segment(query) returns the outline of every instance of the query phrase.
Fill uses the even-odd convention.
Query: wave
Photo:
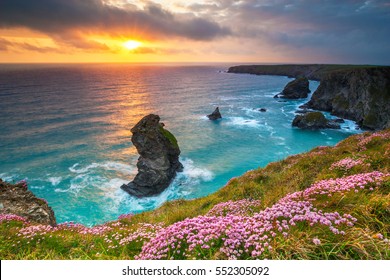
[[[227,123],[228,125],[244,127],[249,127],[256,128],[260,126],[260,122],[258,120],[252,119],[248,119],[241,117],[232,117],[228,118],[229,122]]]
[[[81,174],[86,173],[90,171],[98,168],[102,168],[108,171],[117,171],[123,174],[127,175],[131,175],[135,173],[135,167],[132,166],[127,164],[117,162],[107,161],[108,162],[100,163],[93,163],[85,167],[80,167],[79,169],[80,164],[78,163],[74,164],[73,166],[69,168],[70,171],[74,173]]]
[[[47,180],[49,182],[53,185],[51,186],[57,186],[60,182],[61,184],[62,178],[63,177],[48,177]]]

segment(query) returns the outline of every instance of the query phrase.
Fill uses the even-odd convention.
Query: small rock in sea
[[[219,107],[215,107],[217,108],[210,114],[206,116],[210,119],[208,120],[216,120],[222,118],[221,114],[219,110]]]
[[[338,119],[331,120],[337,123],[345,123],[345,120],[341,118],[336,118]]]
[[[264,108],[260,108],[259,111],[262,112],[266,112],[268,110]]]
[[[318,129],[323,129],[327,128],[334,129],[340,129],[340,125],[339,124],[329,120],[325,118],[325,116],[320,112],[308,112],[302,115],[296,115],[292,123],[292,126],[294,126],[298,127],[302,129],[309,129],[313,130]]]

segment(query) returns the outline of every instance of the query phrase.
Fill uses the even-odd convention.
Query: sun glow
[[[123,44],[124,47],[129,50],[133,50],[141,46],[142,44],[141,42],[133,40],[129,40],[124,43]]]

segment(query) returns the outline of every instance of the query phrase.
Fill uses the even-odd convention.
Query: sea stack
[[[300,77],[288,83],[285,87],[282,92],[276,95],[275,98],[298,99],[302,98],[306,98],[308,97],[308,93],[310,93],[309,84],[309,80],[305,77]]]
[[[208,120],[216,120],[222,118],[221,114],[219,110],[219,107],[215,107],[217,108],[210,114],[206,116],[210,119]]]
[[[180,150],[176,138],[167,130],[163,126],[158,115],[151,114],[144,117],[131,129],[132,135],[131,140],[138,152],[140,156],[137,163],[138,172],[133,181],[127,184],[120,186],[123,190],[136,197],[145,197],[159,194],[167,188],[178,171],[182,171],[183,167],[179,160]]]

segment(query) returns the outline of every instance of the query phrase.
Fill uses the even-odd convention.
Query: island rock
[[[309,84],[309,80],[305,77],[299,77],[292,81],[287,84],[281,93],[276,95],[275,98],[295,99],[306,98],[308,97],[308,93],[310,93]]]
[[[219,107],[215,107],[217,108],[210,114],[206,116],[210,119],[208,120],[216,120],[222,118],[221,113],[220,115]]]
[[[160,122],[160,116],[151,114],[141,119],[131,130],[132,134],[131,140],[136,148],[140,156],[137,163],[138,172],[133,181],[127,184],[120,186],[123,190],[136,197],[144,197],[156,195],[160,193],[168,187],[177,172],[182,171],[183,167],[179,160],[180,150],[176,138],[167,130],[163,126]]]
[[[325,116],[320,112],[308,112],[302,115],[297,115],[294,119],[291,126],[295,126],[304,129],[309,129],[313,130],[318,129],[323,129],[327,128],[336,129],[340,129],[340,125],[335,122],[329,120],[325,118]]]
[[[29,190],[28,190],[26,182],[23,181],[15,184],[11,184],[3,181],[0,178],[0,214],[13,214],[25,218],[27,221],[32,222],[54,226],[56,226],[56,219],[54,213],[52,209],[45,200],[37,197]]]

